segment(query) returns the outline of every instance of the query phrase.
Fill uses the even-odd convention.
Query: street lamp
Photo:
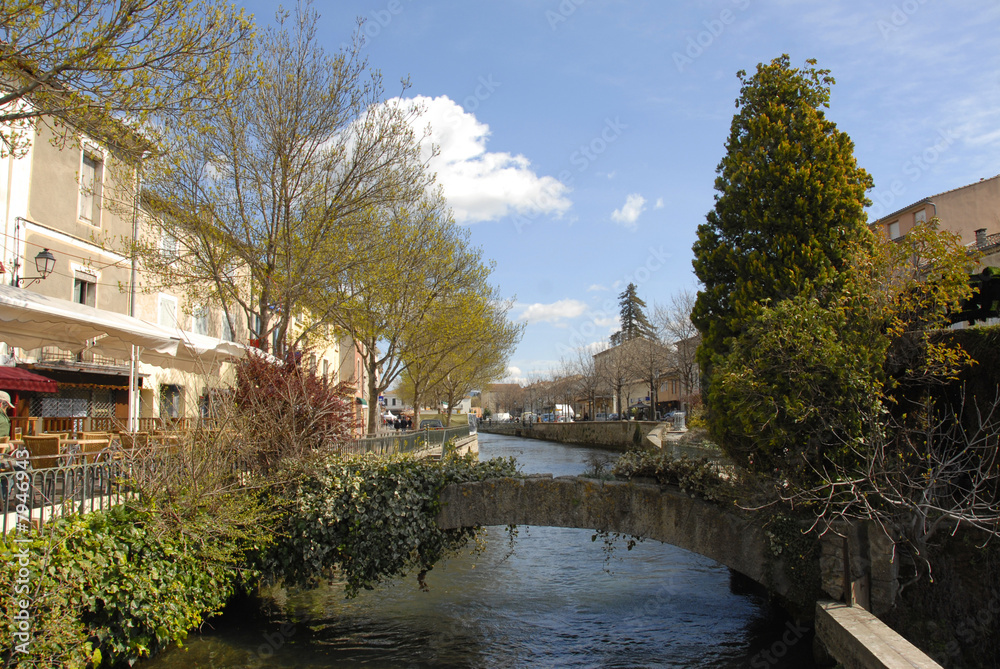
[[[28,286],[38,281],[43,280],[54,271],[56,260],[55,256],[46,248],[35,256],[35,266],[39,276],[33,277],[19,277],[17,280],[17,285],[23,288],[22,281],[29,280]]]

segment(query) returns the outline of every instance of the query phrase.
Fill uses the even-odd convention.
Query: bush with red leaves
[[[248,355],[237,365],[237,381],[234,393],[236,420],[247,453],[260,471],[271,471],[288,457],[301,458],[322,450],[332,448],[350,438],[353,421],[352,387],[345,383],[334,385],[317,375],[315,370],[302,362],[309,358],[297,351],[289,354],[284,362],[277,363],[258,355]]]

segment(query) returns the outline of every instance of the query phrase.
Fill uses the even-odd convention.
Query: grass
[[[454,427],[466,425],[468,424],[468,414],[452,414],[450,427]],[[446,415],[435,413],[424,413],[422,412],[420,416],[420,420],[437,419],[441,420],[443,424],[446,424]]]

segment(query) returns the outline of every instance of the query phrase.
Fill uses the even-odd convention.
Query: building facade
[[[139,183],[136,170],[114,147],[81,133],[75,143],[55,145],[42,124],[24,155],[0,158],[0,227],[3,231],[0,282],[39,294],[121,315],[130,315],[178,333],[181,338],[200,337],[249,345],[250,329],[242,313],[227,315],[218,307],[198,302],[197,291],[172,291],[134,266],[127,250],[135,238],[151,241],[166,255],[183,251],[139,205]],[[18,416],[111,418],[123,425],[127,420],[130,360],[112,359],[87,351],[75,355],[55,347],[27,350],[0,344],[2,363],[32,371],[58,382],[58,393],[21,393],[16,410]],[[232,365],[191,370],[165,368],[139,363],[139,415],[150,425],[186,424],[212,412],[212,404],[234,380]],[[312,347],[314,369],[333,384],[348,381],[355,389],[359,424],[363,424],[361,408],[367,404],[367,380],[360,350],[340,331]],[[54,269],[43,278],[35,269],[35,258],[46,255],[54,260]]]
[[[903,237],[918,223],[938,218],[940,229],[959,234],[962,242],[983,252],[983,266],[1000,267],[1000,175],[924,198],[873,222],[870,227],[891,240]]]

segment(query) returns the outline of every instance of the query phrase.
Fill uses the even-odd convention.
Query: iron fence
[[[26,532],[31,526],[39,527],[53,517],[107,509],[124,501],[130,493],[128,461],[115,459],[48,468],[31,468],[26,459],[14,461],[12,467],[0,472],[0,502],[3,506],[1,529],[4,534],[16,529]]]
[[[408,453],[428,453],[441,449],[440,456],[445,456],[448,442],[469,436],[475,429],[467,425],[450,428],[405,431],[348,441],[338,446],[338,450],[343,454],[352,455],[370,453],[385,455]]]
[[[169,443],[138,448],[123,448],[121,443],[116,442],[98,454],[72,453],[55,456],[42,455],[17,458],[8,456],[0,460],[0,501],[2,508],[0,529],[5,534],[15,529],[25,531],[32,526],[39,527],[52,518],[75,513],[83,514],[98,510],[105,510],[122,503],[137,492],[134,483],[136,475],[154,475],[164,467],[185,467],[184,458],[178,458],[181,446]],[[346,442],[336,447],[342,454],[378,453],[383,455],[410,453],[425,457],[439,455],[443,457],[452,441],[470,435],[470,425],[460,427],[404,432]],[[237,477],[246,470],[238,463],[229,462]],[[57,466],[51,466],[52,458],[58,458]]]

